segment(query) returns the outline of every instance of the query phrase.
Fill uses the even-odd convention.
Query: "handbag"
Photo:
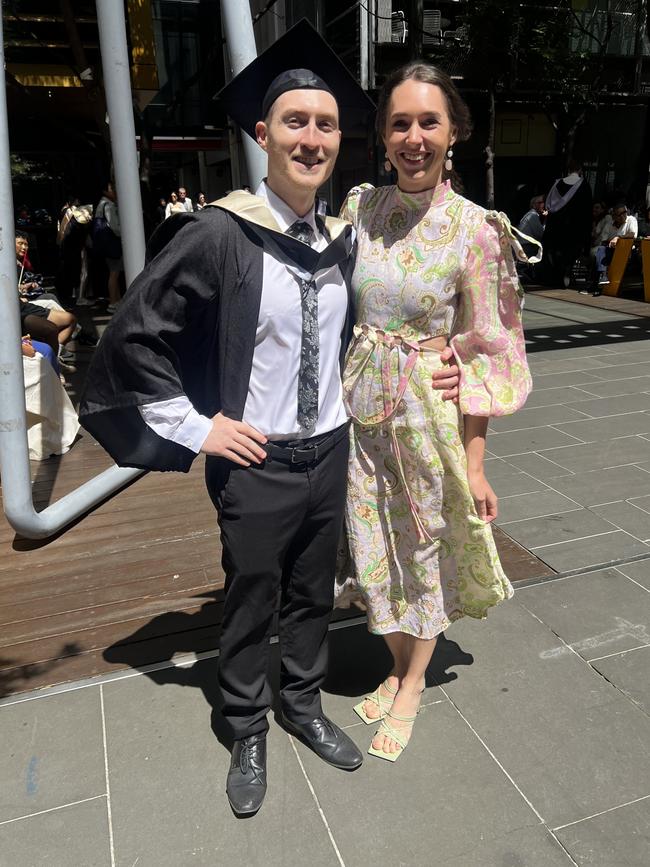
[[[104,203],[102,214],[93,218],[92,225],[93,250],[99,255],[109,259],[119,259],[122,255],[122,247],[120,238],[112,231],[105,216],[106,203]]]

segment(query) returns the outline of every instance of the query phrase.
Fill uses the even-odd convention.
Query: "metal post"
[[[145,257],[145,244],[141,196],[134,123],[130,74],[123,2],[114,0],[96,0],[96,7],[111,144],[113,158],[124,259],[126,282],[128,286],[143,268]]]
[[[0,78],[0,308],[3,312],[0,322],[0,475],[2,480],[3,506],[7,519],[13,528],[28,538],[42,538],[52,535],[132,479],[140,475],[141,471],[112,467],[40,513],[36,513],[33,505],[27,435],[19,308],[17,302],[17,279],[14,241],[15,237],[5,81],[4,73]],[[0,69],[4,70],[4,48],[2,16],[0,14]]]
[[[249,64],[257,55],[249,0],[221,0],[222,19],[230,63],[233,76],[237,74]],[[266,174],[266,156],[260,147],[247,135],[243,133],[242,138],[248,173],[248,179],[250,187],[254,191]]]

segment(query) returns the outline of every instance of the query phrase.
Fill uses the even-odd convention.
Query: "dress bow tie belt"
[[[355,372],[355,377],[351,383],[344,383],[344,389],[348,411],[352,419],[363,427],[369,427],[381,424],[388,424],[395,458],[401,479],[420,541],[436,542],[422,521],[415,501],[410,491],[403,463],[394,421],[397,412],[410,380],[419,354],[423,352],[441,352],[433,346],[427,345],[433,338],[427,337],[416,340],[394,332],[387,332],[365,324],[354,326],[354,338],[360,342],[364,341],[368,342],[368,351],[361,366]],[[351,397],[357,380],[367,365],[371,360],[380,368],[383,403],[383,410],[371,416],[362,418],[354,414]],[[407,353],[397,384],[397,388],[393,390],[393,379],[391,367],[391,353],[395,351]]]

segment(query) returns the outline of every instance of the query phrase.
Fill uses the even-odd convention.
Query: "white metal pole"
[[[123,0],[96,0],[97,19],[109,123],[109,128],[114,167],[127,287],[143,268],[145,257],[145,241],[133,109],[129,61],[128,56]]]
[[[236,75],[256,58],[257,54],[249,0],[221,0],[222,19],[231,67],[232,75]],[[258,144],[247,135],[243,133],[242,138],[248,173],[249,183],[253,192],[266,175],[266,156]]]

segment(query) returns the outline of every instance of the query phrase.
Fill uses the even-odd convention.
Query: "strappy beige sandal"
[[[402,748],[397,751],[389,753],[383,751],[383,749],[375,749],[371,744],[368,750],[368,754],[391,762],[395,762],[403,752],[409,741],[413,730],[413,724],[419,712],[419,707],[415,716],[399,716],[389,711],[381,722],[373,738],[380,734],[388,737],[395,741]],[[389,720],[393,720],[409,724],[409,725],[397,728],[390,724]]]
[[[356,714],[368,725],[374,724],[383,719],[390,710],[393,704],[397,689],[392,687],[386,679],[373,693],[366,695],[362,701],[353,708]],[[365,713],[364,706],[367,700],[377,706],[381,714],[376,717],[370,717]],[[390,698],[381,694],[380,690],[382,686],[390,694]]]

